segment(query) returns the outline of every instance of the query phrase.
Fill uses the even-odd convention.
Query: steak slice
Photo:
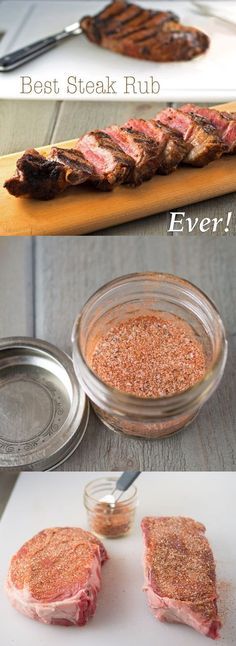
[[[205,118],[209,123],[215,127],[218,134],[226,146],[227,150],[225,151],[232,154],[236,152],[236,121],[231,117],[230,113],[222,113],[219,111],[212,108],[202,107],[197,106],[193,104],[187,104],[181,107],[181,111],[192,114],[201,116]]]
[[[154,120],[134,119],[130,119],[125,125],[126,127],[130,127],[145,134],[153,139],[158,143],[159,149],[159,162],[157,170],[158,174],[168,174],[176,169],[178,166],[186,156],[189,149],[188,144],[184,142],[182,135],[178,132],[173,130]]]
[[[145,9],[134,4],[119,0],[114,3],[110,4],[95,16],[85,16],[80,23],[83,30],[89,40],[115,52],[137,58],[161,62],[184,60],[189,60],[205,51],[209,45],[209,38],[202,32],[194,28],[181,25],[177,16],[169,11],[154,11],[150,9]]]
[[[161,151],[157,142],[153,139],[141,132],[130,127],[125,126],[121,127],[114,125],[106,128],[106,131],[123,150],[127,154],[133,159],[134,163],[132,176],[129,180],[129,184],[138,185],[144,181],[149,179],[155,175],[159,164],[159,160],[161,156]]]
[[[41,531],[21,547],[11,560],[6,585],[6,591],[13,606],[19,611],[29,617],[46,624],[75,625],[81,626],[87,623],[88,619],[95,614],[97,597],[101,582],[101,566],[108,557],[104,547],[98,539],[90,533],[78,528],[64,527],[66,528],[52,528]]]
[[[208,163],[221,157],[226,150],[226,146],[218,135],[215,127],[210,124],[207,120],[200,116],[191,114],[186,114],[179,110],[172,108],[168,108],[156,115],[156,120],[181,133],[184,139],[187,143],[191,144],[191,148],[184,160],[184,163],[199,167],[207,165]]]
[[[48,158],[44,157],[35,150],[27,150],[17,162],[16,175],[5,182],[4,186],[8,192],[16,197],[27,195],[34,199],[47,200],[54,198],[57,194],[61,193],[70,184],[77,185],[83,183],[92,177],[94,170],[81,154],[73,150],[65,150],[57,148],[53,148]]]
[[[128,183],[133,174],[134,165],[134,161],[106,132],[99,130],[95,130],[84,135],[76,144],[76,149],[81,151],[85,157],[94,167],[96,176],[94,182],[98,188],[105,190],[109,190],[116,184]]]
[[[155,617],[163,622],[187,624],[199,632],[213,639],[218,639],[221,625],[217,611],[217,601],[215,566],[212,551],[206,538],[204,525],[189,518],[179,517],[145,517],[141,524],[145,549],[144,561],[145,575],[145,589],[147,593],[149,605],[153,609]]]

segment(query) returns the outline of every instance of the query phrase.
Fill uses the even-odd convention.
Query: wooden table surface
[[[26,335],[40,337],[54,343],[66,352],[71,353],[71,330],[75,318],[87,298],[103,283],[121,274],[136,271],[154,270],[175,273],[192,281],[214,299],[224,320],[229,342],[229,354],[225,373],[219,388],[202,410],[199,416],[186,430],[168,439],[156,441],[143,441],[123,437],[108,430],[91,414],[87,433],[79,448],[61,468],[65,470],[126,470],[130,469],[157,470],[236,470],[236,401],[235,394],[236,372],[236,312],[233,297],[236,281],[235,242],[233,237],[218,237],[188,238],[188,245],[184,236],[176,238],[166,237],[88,237],[0,238],[0,337],[15,335]]]
[[[134,116],[147,118],[154,116],[157,111],[163,108],[166,104],[131,102],[83,102],[29,101],[11,101],[1,100],[0,105],[0,155],[21,151],[26,148],[43,146],[78,137],[91,128],[103,127],[111,123],[122,123],[129,117]],[[215,218],[224,218],[215,235],[226,235],[225,230],[226,215],[230,211],[234,212],[230,227],[230,234],[236,233],[235,211],[236,207],[236,192],[196,204],[179,207],[177,211],[185,211],[186,217],[199,218],[199,223],[204,217]],[[100,235],[165,235],[168,229],[171,215],[167,212],[150,216],[137,221],[106,229],[99,232]],[[199,232],[196,228],[192,236]],[[203,235],[208,236],[212,232],[208,232]],[[188,233],[186,226],[183,233]]]

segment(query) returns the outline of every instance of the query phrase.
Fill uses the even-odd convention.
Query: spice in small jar
[[[113,503],[102,501],[107,495],[111,495],[115,488],[116,478],[99,478],[86,485],[84,492],[84,504],[88,515],[89,529],[97,535],[109,538],[119,538],[128,535],[132,530],[134,523],[137,504],[137,492],[136,488],[133,484],[127,491],[122,494],[122,500]]]
[[[98,376],[106,384],[121,391],[145,398],[157,398],[176,394],[186,390],[203,378],[206,369],[207,359],[202,343],[197,337],[189,324],[175,315],[161,312],[146,314],[129,318],[112,327],[101,336],[96,345],[90,361],[91,368]]]
[[[94,533],[111,538],[116,538],[124,536],[130,532],[133,522],[133,511],[131,507],[125,505],[121,502],[117,501],[116,503],[112,504],[104,502],[101,502],[96,505],[91,521],[91,529]]]
[[[220,383],[224,370],[227,354],[227,344],[223,322],[214,304],[201,290],[191,283],[177,276],[152,272],[125,275],[103,286],[89,299],[75,323],[72,334],[74,367],[81,386],[88,396],[97,415],[109,429],[134,437],[155,439],[166,437],[182,429],[193,420]]]

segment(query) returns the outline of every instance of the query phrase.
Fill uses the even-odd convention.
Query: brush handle
[[[138,471],[127,471],[122,474],[118,480],[116,484],[116,489],[120,491],[126,491],[133,483],[140,474],[142,472]]]

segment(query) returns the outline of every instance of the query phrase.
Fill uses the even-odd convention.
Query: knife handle
[[[14,69],[26,62],[42,54],[50,49],[56,45],[58,41],[57,37],[51,36],[35,42],[23,48],[22,48],[0,58],[0,72],[9,71]]]
[[[123,473],[118,480],[116,484],[116,489],[120,490],[121,491],[126,491],[132,484],[140,474],[142,472],[136,471],[129,471]]]

